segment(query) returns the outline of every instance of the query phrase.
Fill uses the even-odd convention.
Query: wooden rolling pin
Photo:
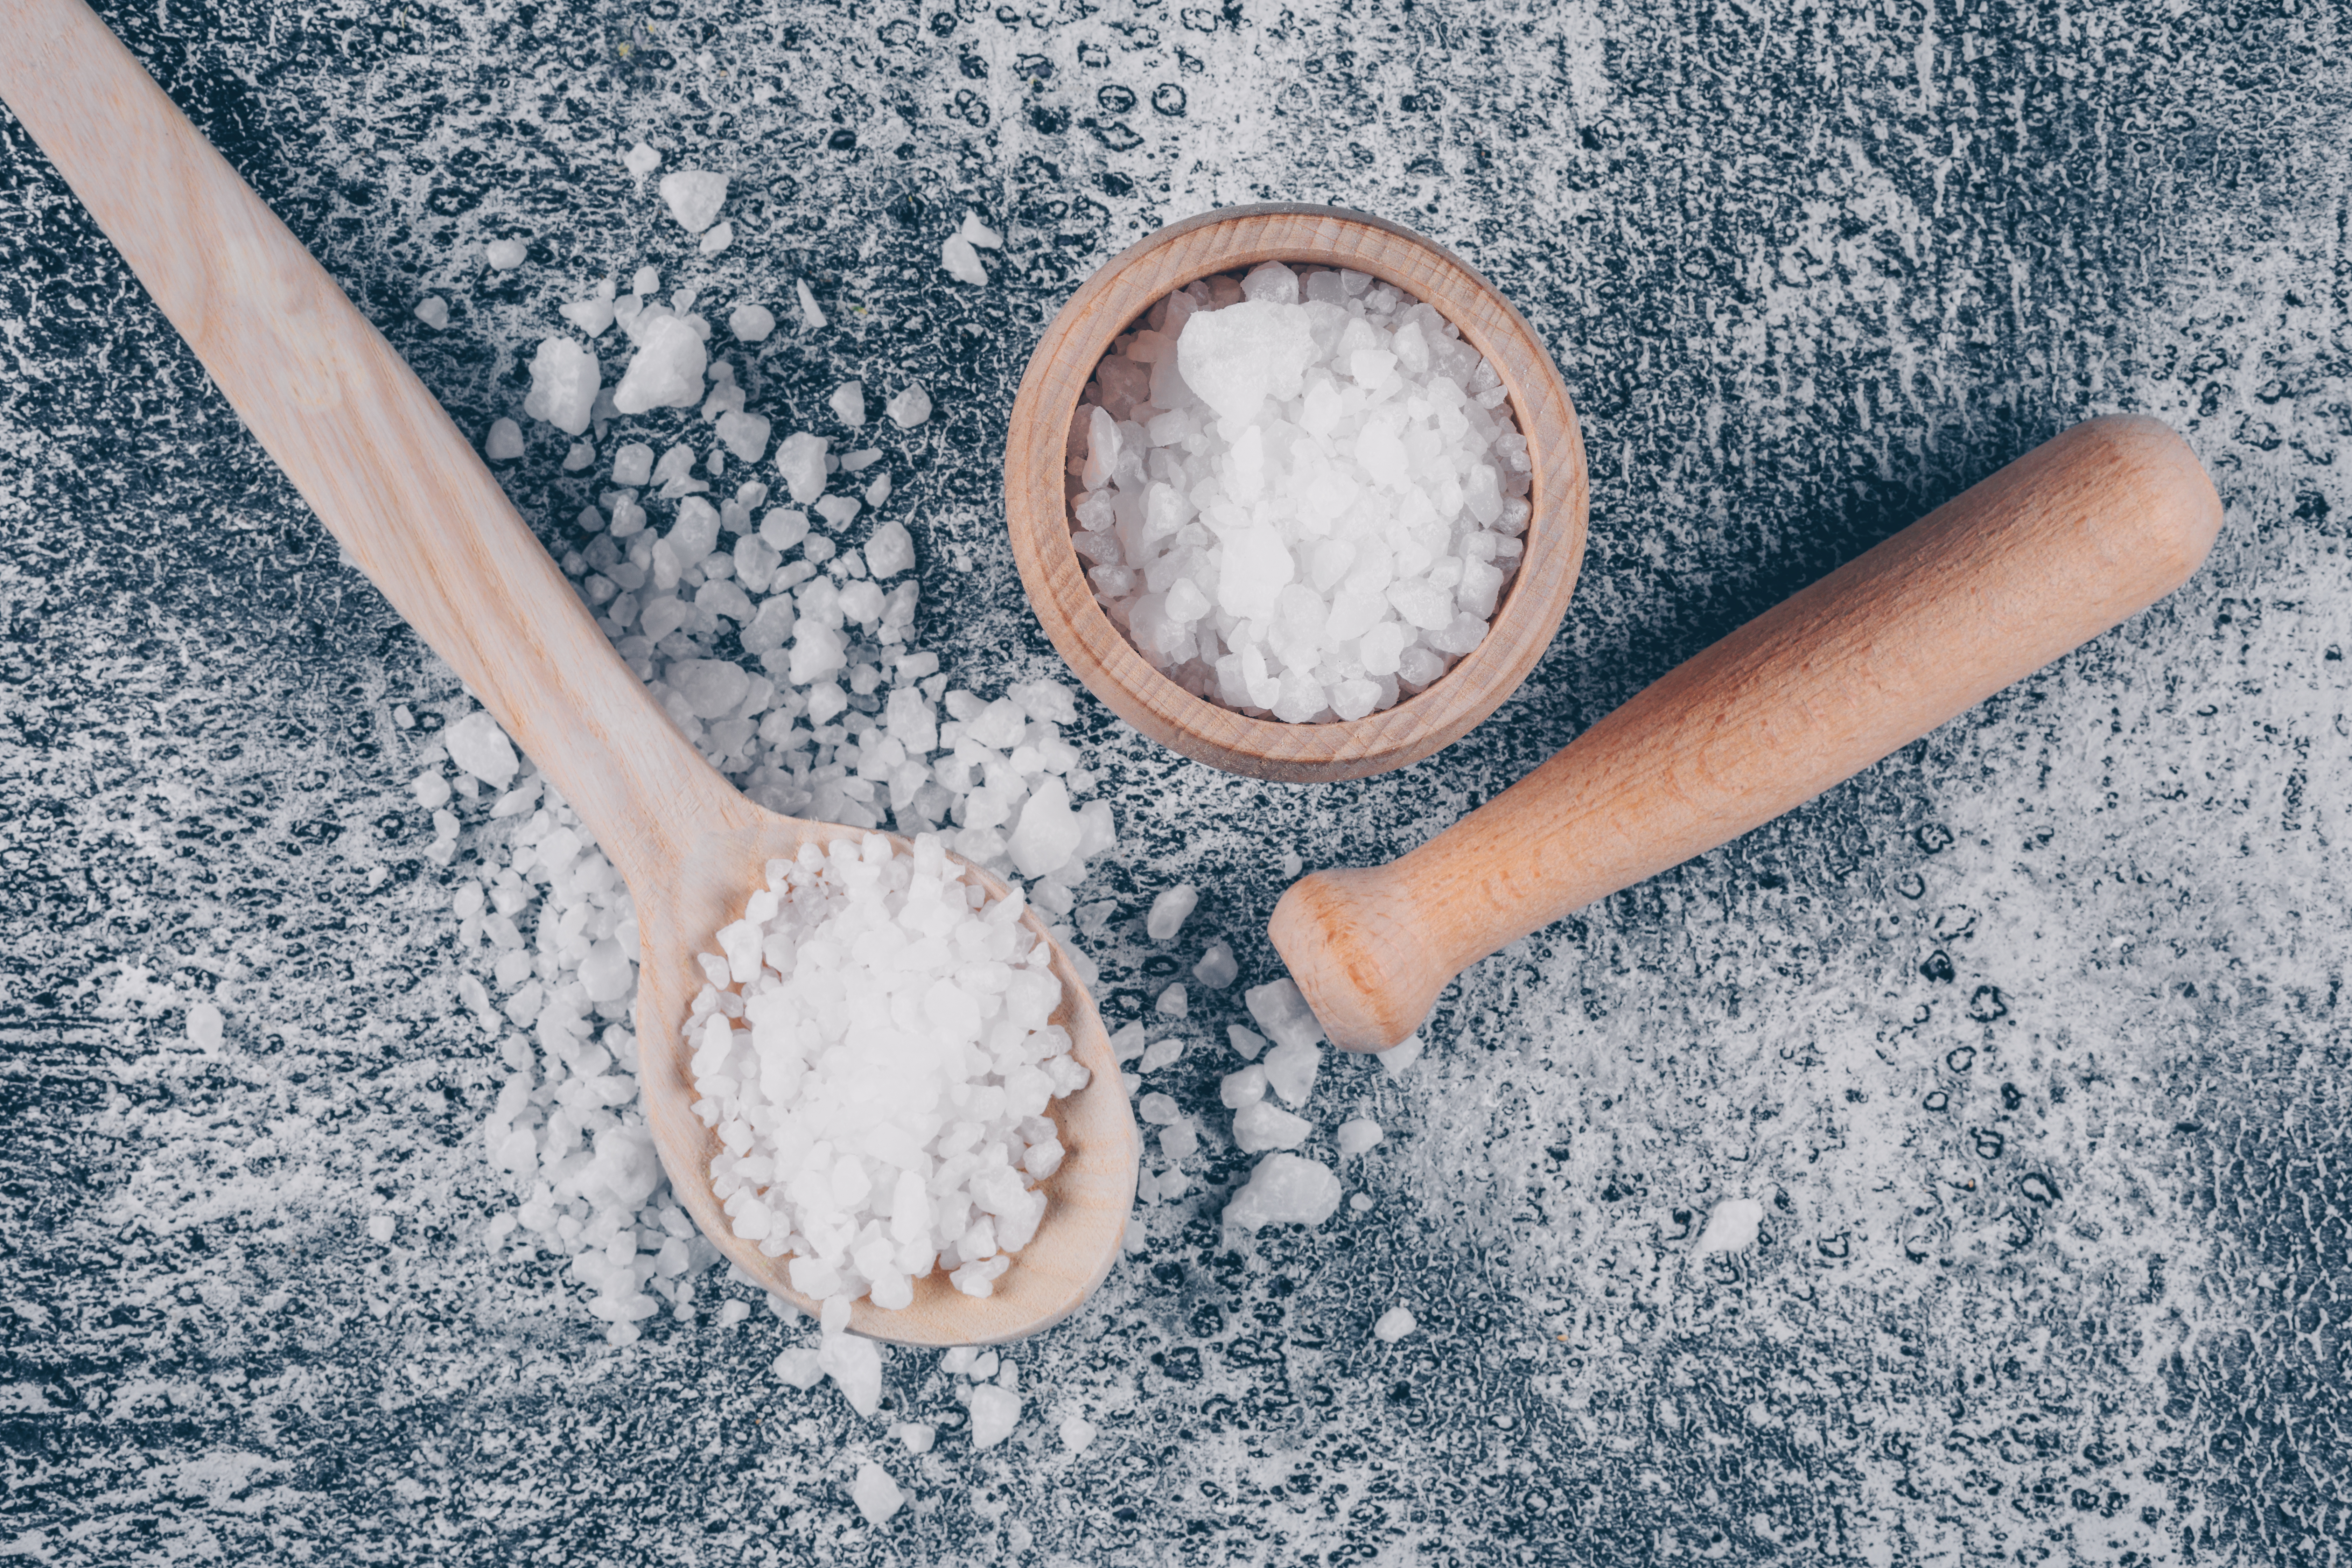
[[[2110,416],[2073,427],[1685,663],[1588,731],[1524,780],[1391,866],[1313,872],[1286,891],[1271,920],[1271,938],[1331,1040],[1347,1049],[1381,1050],[1421,1026],[1443,986],[1465,967],[1577,909],[1727,842],[1801,804],[2144,608],[2185,581],[2205,558],[2222,520],[2219,496],[2183,439],[2153,418]]]

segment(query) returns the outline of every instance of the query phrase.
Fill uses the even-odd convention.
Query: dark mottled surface
[[[393,706],[458,712],[456,687],[339,556],[14,123],[0,114],[0,1554],[60,1563],[1665,1562],[2336,1563],[2352,1534],[2345,1357],[2352,1082],[2343,963],[2352,433],[2352,174],[2341,6],[1727,4],[899,6],[158,5],[105,13],[472,430],[516,405],[527,351],[582,283],[645,260],[782,305],[805,276],[836,325],[781,331],[748,366],[759,407],[806,417],[844,375],[929,380],[941,415],[892,455],[925,563],[922,636],[977,686],[1051,668],[998,533],[994,460],[1011,389],[1042,322],[1087,269],[1151,226],[1222,201],[1327,198],[1413,222],[1486,270],[1550,340],[1588,426],[1593,542],[1564,634],[1519,699],[1448,753],[1367,785],[1275,789],[1181,764],[1088,711],[1128,837],[1097,885],[1133,906],[1180,874],[1213,885],[1185,941],[1231,932],[1256,979],[1284,844],[1318,864],[1393,855],[1722,631],[2081,416],[2145,409],[2187,431],[2229,504],[2213,562],[2179,596],[1784,821],[1523,943],[1447,995],[1424,1063],[1395,1084],[1357,1060],[1326,1069],[1315,1148],[1360,1104],[1390,1137],[1347,1173],[1378,1205],[1314,1234],[1220,1238],[1213,1192],[1170,1207],[1084,1315],[1023,1350],[1032,1415],[1003,1448],[907,1457],[831,1394],[776,1388],[764,1367],[797,1328],[670,1323],[613,1352],[552,1269],[491,1258],[477,1237],[502,1200],[473,1135],[499,1071],[453,1000],[460,965]],[[638,135],[735,176],[736,247],[704,267],[615,161]],[[1691,1256],[1692,1227],[1727,1192],[1766,1199],[1765,1244],[1730,1263]],[[1009,232],[985,292],[945,281],[937,245],[967,205]],[[882,1531],[847,1506],[857,1458],[879,1457],[919,1500]],[[903,1408],[955,1415],[932,1356],[892,1353],[887,1387]],[[1130,929],[1099,949],[1114,1010],[1135,1005],[1149,951]],[[525,510],[555,539],[580,487],[518,479]],[[184,1007],[210,993],[229,1017],[217,1054],[187,1046]],[[1220,1047],[1171,1071],[1187,1104],[1212,1107]],[[1103,1428],[1075,1459],[1051,1436],[1066,1408]],[[532,265],[490,275],[482,244],[526,237]],[[1423,1327],[1390,1347],[1367,1325],[1396,1300]],[[457,320],[436,335],[408,310],[438,289]],[[1212,1136],[1212,1189],[1243,1163]]]

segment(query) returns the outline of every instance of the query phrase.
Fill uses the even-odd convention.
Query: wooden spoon
[[[2109,416],[2074,426],[1675,669],[1494,800],[1388,867],[1315,872],[1292,886],[1276,905],[1269,934],[1333,1042],[1360,1051],[1393,1046],[1421,1025],[1442,988],[1464,968],[1569,912],[1726,842],[1802,803],[2145,607],[2185,581],[2204,559],[2222,520],[2216,491],[2183,440],[2147,417]]]
[[[0,0],[0,91],[202,361],[245,423],[384,595],[448,663],[579,813],[630,888],[643,942],[636,1015],[642,1098],[671,1185],[705,1234],[756,1280],[814,1313],[815,1303],[790,1290],[782,1264],[735,1237],[709,1187],[709,1158],[720,1145],[697,1116],[681,1023],[702,977],[694,961],[762,882],[766,861],[862,831],[773,815],[743,799],[687,742],[618,656],[465,438],[401,358],[79,0]],[[1054,1019],[1071,1033],[1092,1083],[1050,1108],[1068,1155],[1049,1183],[1046,1218],[989,1299],[961,1295],[935,1270],[899,1312],[857,1303],[853,1328],[905,1343],[957,1344],[1013,1340],[1048,1326],[1083,1303],[1118,1254],[1136,1185],[1138,1139],[1116,1064],[1092,1000],[1058,946],[1052,964],[1065,994]],[[982,874],[992,897],[1007,890]]]

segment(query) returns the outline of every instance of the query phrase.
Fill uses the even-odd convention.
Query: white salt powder
[[[1265,263],[1240,280],[1213,277],[1171,296],[1113,344],[1083,396],[1070,437],[1074,542],[1105,610],[1153,664],[1194,694],[1255,715],[1314,722],[1360,718],[1427,687],[1480,642],[1519,560],[1532,468],[1495,372],[1436,310],[1361,274]]]

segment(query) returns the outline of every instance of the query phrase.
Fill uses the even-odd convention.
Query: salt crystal
[[[1137,1114],[1143,1121],[1154,1125],[1170,1125],[1181,1119],[1181,1113],[1172,1097],[1163,1093],[1153,1092],[1141,1097],[1137,1105]]]
[[[879,1407],[881,1375],[879,1352],[874,1342],[844,1332],[824,1339],[818,1353],[824,1371],[858,1415],[870,1417]]]
[[[888,1522],[905,1503],[906,1494],[879,1465],[867,1461],[862,1464],[851,1489],[852,1499],[860,1512],[869,1524],[877,1528]]]
[[[1270,1085],[1280,1097],[1293,1106],[1304,1105],[1311,1094],[1312,1086],[1319,1069],[1323,1048],[1319,1040],[1290,1039],[1281,1042],[1266,1053],[1264,1065]]]
[[[854,427],[862,426],[866,417],[863,385],[859,381],[851,381],[836,388],[828,400],[828,405],[837,419]]]
[[[815,501],[823,493],[826,479],[825,458],[827,445],[825,439],[805,432],[797,432],[788,437],[778,446],[775,456],[776,466],[794,502],[804,506]]]
[[[1336,1141],[1339,1151],[1343,1156],[1361,1153],[1381,1142],[1384,1133],[1377,1122],[1366,1118],[1358,1117],[1341,1123],[1337,1131]]]
[[[729,187],[728,176],[711,172],[688,169],[663,177],[657,188],[671,215],[688,233],[698,235],[712,226],[724,204]]]
[[[1337,1211],[1341,1188],[1335,1173],[1315,1161],[1295,1154],[1278,1152],[1269,1154],[1254,1168],[1250,1180],[1223,1211],[1225,1223],[1255,1231],[1268,1224],[1293,1223],[1318,1226]]]
[[[731,243],[734,237],[731,221],[721,220],[702,234],[698,248],[702,256],[713,256],[725,250]]]
[[[437,331],[446,329],[449,321],[449,310],[446,300],[437,295],[425,297],[415,309],[414,314],[418,321]]]
[[[821,330],[828,324],[827,320],[808,283],[804,280],[795,280],[795,291],[804,323],[812,330]]]
[[[1074,1414],[1066,1417],[1059,1426],[1058,1435],[1066,1451],[1073,1454],[1081,1453],[1092,1445],[1097,1435],[1097,1427],[1080,1415]]]
[[[1198,1150],[1200,1135],[1189,1118],[1166,1127],[1160,1133],[1159,1140],[1162,1154],[1171,1162],[1191,1158]]]
[[[1238,962],[1228,942],[1220,937],[1210,943],[1202,957],[1193,967],[1192,973],[1201,984],[1213,990],[1222,990],[1231,985],[1239,974]]]
[[[641,176],[657,168],[662,161],[662,153],[641,141],[631,147],[623,158],[624,165],[631,174]]]
[[[497,270],[511,270],[520,268],[527,257],[527,247],[521,242],[509,238],[493,241],[486,247],[486,258],[489,266]]]
[[[1731,1197],[1719,1200],[1712,1208],[1696,1247],[1700,1255],[1747,1250],[1758,1243],[1764,1214],[1763,1205],[1751,1197]]]
[[[645,443],[631,442],[622,446],[615,454],[612,479],[616,485],[627,487],[642,487],[650,479],[655,455],[652,447]]]
[[[1417,1325],[1417,1321],[1410,1310],[1400,1305],[1391,1308],[1381,1315],[1374,1324],[1372,1331],[1374,1337],[1385,1343],[1394,1343],[1412,1333]]]
[[[1268,1100],[1257,1100],[1244,1105],[1234,1115],[1234,1134],[1237,1145],[1245,1152],[1294,1148],[1304,1142],[1311,1131],[1311,1123]]]
[[[523,404],[525,413],[576,437],[587,431],[593,405],[601,386],[601,371],[594,353],[570,339],[551,337],[541,342],[530,366],[531,384]]]
[[[1377,1053],[1377,1058],[1391,1078],[1400,1077],[1422,1054],[1425,1043],[1417,1033],[1394,1046]]]
[[[989,279],[972,243],[959,234],[949,237],[942,246],[941,254],[942,264],[950,276],[961,282],[974,286],[985,286]]]
[[[217,1006],[208,1001],[195,1003],[187,1010],[186,1033],[189,1044],[197,1050],[208,1054],[218,1051],[224,1039],[224,1016]]]
[[[1173,938],[1198,904],[1198,890],[1190,883],[1181,883],[1160,893],[1151,904],[1146,919],[1146,932],[1153,942],[1164,942]]]
[[[729,328],[733,336],[740,342],[754,343],[763,342],[773,332],[776,319],[770,310],[757,303],[745,302],[736,306],[729,317]]]
[[[1155,1009],[1161,1016],[1174,1019],[1184,1019],[1189,1014],[1189,999],[1185,986],[1180,984],[1171,985],[1162,991],[1156,1003]]]
[[[926,422],[930,416],[933,405],[927,390],[919,384],[910,384],[891,397],[885,405],[885,414],[902,429],[910,429]]]
[[[493,421],[485,441],[484,449],[486,457],[492,461],[511,460],[524,456],[525,447],[520,426],[513,419],[502,417]]]
[[[937,1428],[929,1423],[902,1423],[896,1430],[897,1437],[909,1452],[919,1455],[930,1452],[936,1441]]]
[[[389,1245],[395,1235],[397,1226],[396,1217],[391,1214],[380,1212],[371,1216],[367,1227],[372,1239],[382,1245]]]
[[[1269,1043],[1261,1036],[1243,1026],[1230,1025],[1227,1029],[1229,1042],[1235,1052],[1245,1061],[1254,1061]]]
[[[1138,1070],[1143,1073],[1150,1073],[1173,1064],[1181,1058],[1185,1043],[1181,1037],[1171,1037],[1152,1044],[1143,1051],[1138,1064]]]
[[[443,737],[452,762],[473,776],[494,788],[504,790],[517,773],[520,762],[508,738],[493,718],[486,710],[477,710],[449,727]]]
[[[1314,1043],[1325,1038],[1323,1030],[1295,984],[1286,977],[1249,989],[1244,994],[1246,1006],[1265,1034],[1278,1043]]]
[[[974,1449],[985,1449],[1002,1442],[1015,1429],[1024,1404],[1016,1393],[998,1385],[983,1384],[973,1388],[969,1408],[972,1444]]]
[[[1262,1066],[1254,1063],[1222,1077],[1220,1080],[1220,1101],[1228,1109],[1239,1110],[1262,1100],[1267,1089],[1266,1075]]]
[[[772,1367],[772,1373],[780,1382],[804,1391],[814,1387],[825,1375],[817,1347],[794,1347],[782,1352]]]
[[[613,395],[614,405],[622,414],[636,414],[665,406],[690,406],[701,401],[709,357],[702,339],[683,318],[665,313],[647,328]]]
[[[894,520],[878,524],[869,536],[864,548],[866,565],[877,579],[886,579],[912,567],[915,563],[915,552],[909,533],[903,524]]]
[[[999,249],[1003,245],[1003,235],[986,226],[973,212],[966,211],[957,235],[970,244],[980,248]]]

